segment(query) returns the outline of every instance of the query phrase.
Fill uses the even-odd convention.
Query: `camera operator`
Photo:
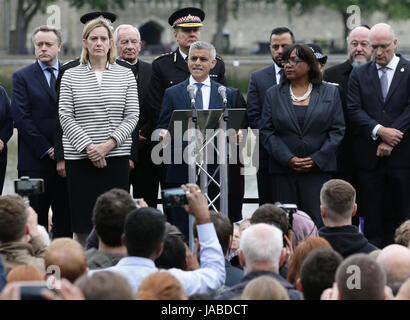
[[[110,271],[119,273],[127,279],[136,294],[140,284],[149,274],[159,271],[154,262],[162,252],[166,218],[159,210],[147,206],[130,212],[126,217],[123,236],[128,256],[123,258],[113,267],[89,272],[89,275],[102,271]],[[201,268],[194,271],[185,271],[181,269],[174,268],[167,270],[183,284],[187,296],[198,293],[210,294],[224,284],[225,278],[225,270],[224,257],[214,227],[211,222],[206,199],[197,185],[190,184],[181,186],[186,194],[188,204],[183,208],[196,219],[198,236],[201,247]]]

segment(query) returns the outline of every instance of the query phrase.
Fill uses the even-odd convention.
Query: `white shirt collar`
[[[277,62],[274,62],[275,74],[276,75],[278,75],[281,69],[282,71],[283,69],[284,68],[280,68],[276,63]]]
[[[179,49],[179,52],[185,61],[186,61],[186,59],[188,55],[181,51],[181,49]]]
[[[202,82],[200,82],[206,86],[210,87],[211,85],[210,78],[208,75],[207,79]],[[192,75],[189,78],[189,84],[194,84],[199,82],[195,80]]]
[[[384,67],[386,67],[391,70],[395,70],[400,60],[400,58],[396,55],[394,55],[390,62]],[[377,67],[378,71],[379,70],[383,67],[376,63]]]

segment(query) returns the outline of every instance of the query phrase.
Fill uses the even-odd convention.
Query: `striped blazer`
[[[91,68],[90,64],[83,64],[67,70],[62,77],[59,102],[59,115],[63,133],[64,158],[68,160],[77,160],[87,158],[86,147],[92,143],[96,144],[103,143],[112,137],[118,145],[106,155],[107,157],[120,156],[129,156],[132,142],[131,134],[136,126],[139,118],[139,109],[137,84],[131,69],[123,67],[117,64],[107,64],[107,68],[103,73],[101,87],[95,73]]]

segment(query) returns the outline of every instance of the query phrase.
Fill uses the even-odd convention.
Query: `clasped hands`
[[[288,167],[289,167],[295,171],[300,172],[307,172],[311,171],[311,170],[315,164],[315,163],[311,157],[304,158],[300,158],[295,156],[296,157],[292,157],[288,162]]]
[[[106,142],[98,144],[91,144],[86,147],[86,150],[88,158],[92,161],[93,165],[98,168],[103,168],[107,166],[107,163],[105,157],[116,145],[116,141],[111,138],[106,141]]]
[[[378,129],[377,134],[382,140],[382,141],[378,146],[376,153],[377,156],[380,157],[386,156],[390,156],[393,149],[402,139],[403,137],[403,132],[394,128],[387,128],[382,126]]]

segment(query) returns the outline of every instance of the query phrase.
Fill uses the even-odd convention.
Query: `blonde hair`
[[[92,31],[96,28],[100,27],[104,27],[108,31],[109,39],[111,42],[111,48],[107,54],[107,60],[111,63],[115,63],[117,54],[116,46],[114,40],[113,31],[111,26],[109,22],[105,19],[100,17],[90,21],[85,26],[83,30],[82,37],[83,40],[87,39]],[[80,62],[83,64],[87,64],[89,61],[89,54],[88,49],[83,46],[81,54]]]
[[[241,298],[244,300],[289,300],[289,296],[285,288],[280,284],[278,280],[270,276],[260,276],[250,281],[245,287],[242,294]]]
[[[142,281],[140,285],[136,296],[137,300],[187,300],[187,298],[184,287],[179,280],[169,273],[163,271],[153,273],[148,276]]]

